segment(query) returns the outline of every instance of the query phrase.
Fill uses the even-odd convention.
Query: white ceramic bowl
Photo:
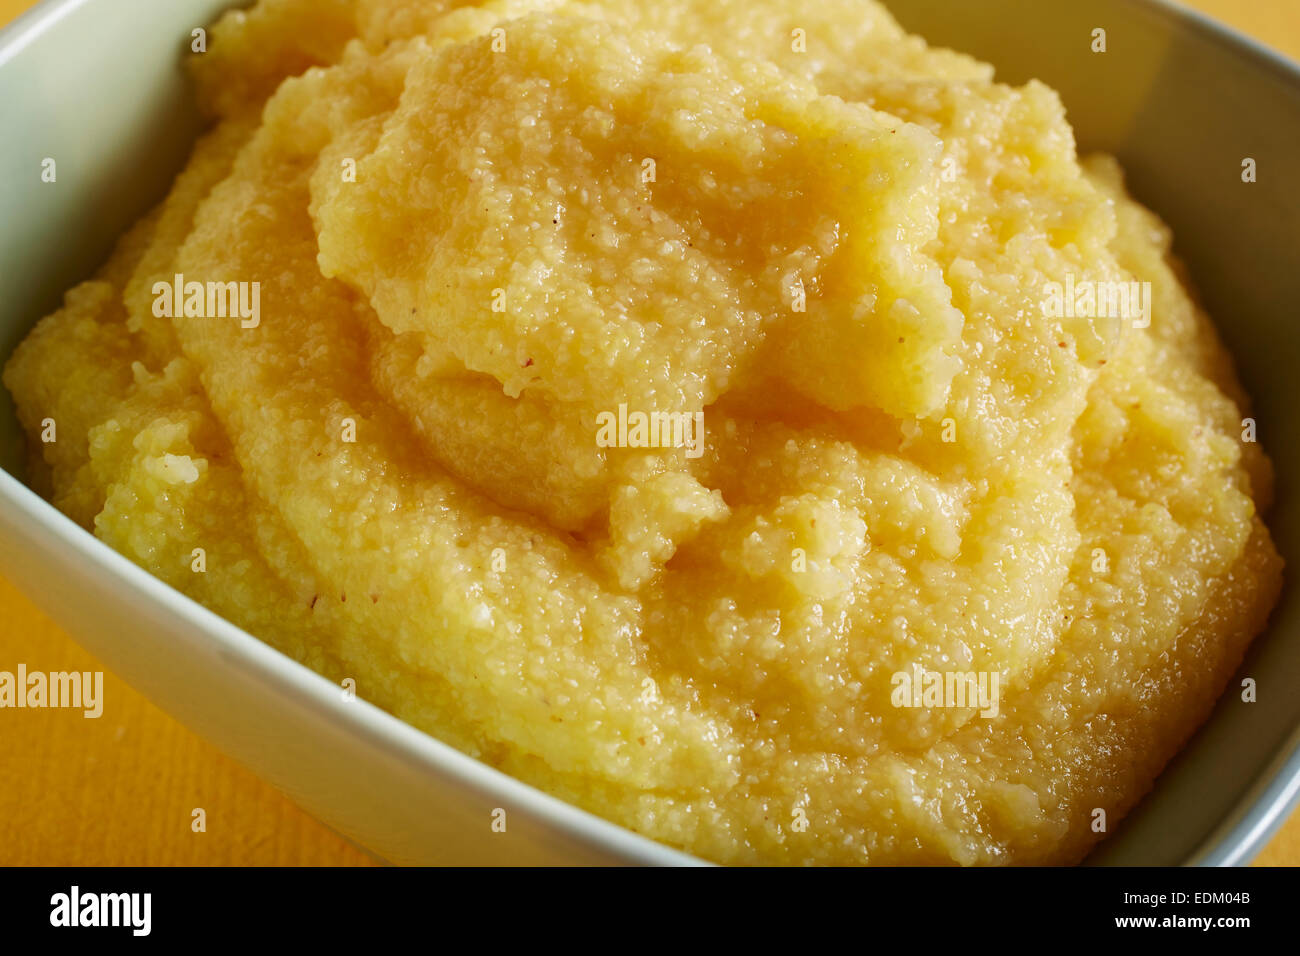
[[[389,861],[409,863],[689,863],[695,861],[516,782],[361,701],[346,702],[339,688],[174,591],[85,533],[20,483],[18,432],[7,395],[0,393],[0,570],[115,672],[196,731],[270,781],[321,819]],[[1300,203],[1300,70],[1207,21],[1150,0],[1097,0],[1086,5],[1020,0],[894,0],[895,13],[915,32],[996,63],[1005,80],[1039,77],[1062,91],[1083,145],[1119,154],[1138,196],[1167,218],[1257,401],[1263,441],[1279,465],[1278,506],[1270,522],[1291,567],[1300,567],[1300,384],[1300,333],[1288,323],[1286,304],[1300,301],[1300,270],[1293,262]],[[0,35],[0,286],[6,293],[0,323],[0,362],[71,284],[91,273],[126,226],[166,192],[197,131],[180,63],[192,29],[214,20],[226,0],[137,0],[131,4],[46,0]],[[1210,722],[1159,780],[1154,792],[1092,859],[1111,863],[1238,863],[1253,855],[1300,795],[1300,640],[1300,599],[1289,584],[1269,633],[1259,640],[1242,670],[1260,681],[1260,703],[1221,702]],[[1244,155],[1259,161],[1260,183],[1243,187],[1237,175]],[[1102,59],[1088,50],[1092,28],[1108,30],[1110,50]],[[58,157],[58,188],[39,182],[41,159]],[[491,813],[507,809],[507,833],[491,832]]]

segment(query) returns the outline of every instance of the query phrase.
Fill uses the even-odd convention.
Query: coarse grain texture
[[[206,111],[219,119],[169,196],[18,350],[4,372],[36,451],[33,478],[60,508],[144,567],[298,659],[470,754],[646,835],[726,863],[1054,863],[1078,861],[1096,841],[1094,810],[1122,817],[1205,715],[1276,599],[1282,567],[1260,517],[1271,493],[1268,459],[1242,433],[1247,404],[1225,353],[1179,277],[1163,224],[1128,198],[1113,160],[1079,157],[1059,99],[1044,85],[1002,86],[986,65],[906,36],[876,2],[751,0],[424,2],[269,0],[219,21],[194,65]],[[154,287],[177,274],[202,282],[260,282],[262,322],[157,312]],[[619,410],[704,415],[704,452],[598,443],[600,418]],[[1044,289],[1066,282],[1152,284],[1151,318],[1052,317]],[[997,675],[997,707],[895,707],[895,675],[919,670]],[[51,417],[59,440],[39,441]]]

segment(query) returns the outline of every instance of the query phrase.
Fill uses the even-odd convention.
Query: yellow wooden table
[[[114,704],[100,720],[84,720],[78,712],[62,710],[9,710],[0,735],[0,864],[51,865],[369,865],[375,860],[300,810],[281,794],[195,736],[112,675],[105,674],[104,695]],[[14,670],[21,661],[31,671],[94,671],[103,667],[72,641],[8,583],[0,577],[0,669]],[[1190,0],[1191,5],[1230,23],[1300,60],[1300,0]],[[1261,864],[1300,865],[1300,812],[1289,821],[1260,857]],[[32,5],[33,0],[0,0],[0,25]],[[207,812],[206,833],[191,832],[191,811],[200,806]]]

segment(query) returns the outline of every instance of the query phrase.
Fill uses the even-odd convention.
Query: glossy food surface
[[[219,120],[164,204],[127,235],[109,264],[36,329],[6,369],[45,489],[59,507],[174,586],[410,722],[513,774],[645,834],[722,862],[1072,862],[1137,799],[1211,705],[1276,596],[1281,568],[1260,517],[1270,478],[1227,358],[1180,282],[1163,225],[1125,197],[1118,169],[1103,156],[1080,161],[1058,97],[1043,85],[1000,86],[987,66],[904,35],[879,5],[858,0],[818,3],[796,13],[775,0],[485,4],[269,1],[220,21],[194,65],[206,105]],[[990,706],[900,706],[898,674],[979,674],[999,689]],[[178,275],[193,283],[258,283],[258,321],[160,302]],[[631,412],[701,423],[696,446],[659,448],[601,441],[603,424]],[[1049,306],[1050,288],[1130,288],[1150,288],[1145,315]]]

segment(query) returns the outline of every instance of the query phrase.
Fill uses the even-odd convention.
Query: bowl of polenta
[[[130,6],[47,2],[0,36],[0,120],[19,146],[4,155],[0,270],[11,293],[0,331],[0,567],[110,667],[343,832],[393,862],[591,862],[957,866],[1246,861],[1283,817],[1300,781],[1297,602],[1284,570],[1297,553],[1297,337],[1281,306],[1300,292],[1286,252],[1299,207],[1300,71],[1232,34],[1161,4],[1102,2],[1083,13],[1022,2],[711,0],[262,0],[247,7],[197,0]]]

